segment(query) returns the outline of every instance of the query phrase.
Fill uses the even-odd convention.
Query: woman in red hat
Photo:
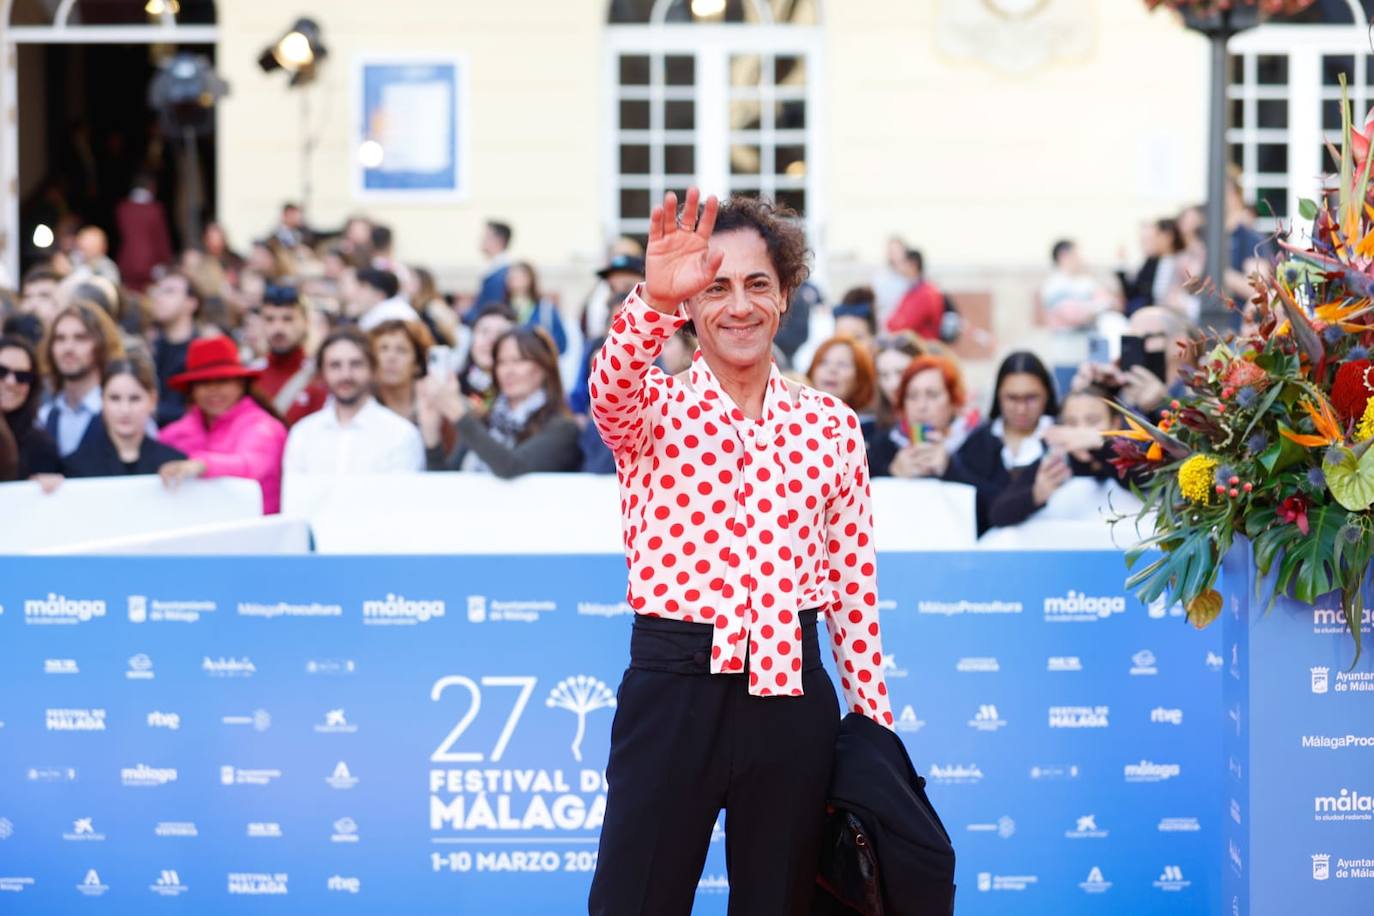
[[[241,365],[235,344],[228,336],[193,339],[187,352],[187,370],[167,380],[171,387],[186,392],[192,408],[180,419],[162,429],[159,440],[188,454],[189,460],[165,464],[160,471],[169,486],[188,478],[233,476],[254,479],[261,485],[265,515],[280,511],[282,455],[288,431],[267,405],[259,401],[250,390],[250,383],[260,372]]]

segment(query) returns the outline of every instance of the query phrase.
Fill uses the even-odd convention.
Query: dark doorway
[[[161,61],[178,49],[163,45],[31,45],[19,47],[19,62],[21,250],[24,266],[48,256],[53,249],[37,247],[34,231],[42,224],[52,230],[55,246],[82,225],[97,224],[109,235],[111,257],[119,251],[120,240],[114,221],[115,206],[130,192],[135,175],[143,171],[157,178],[156,194],[168,216],[174,247],[179,250],[200,240],[184,238],[186,222],[181,205],[185,178],[197,171],[201,202],[195,224],[214,219],[216,159],[214,136],[194,140],[198,169],[187,169],[184,138],[163,136],[156,113],[148,107],[148,87]],[[190,46],[187,50],[215,59],[212,46]]]

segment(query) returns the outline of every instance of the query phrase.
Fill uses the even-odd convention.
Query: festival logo
[[[597,710],[614,708],[616,704],[615,693],[605,684],[596,678],[586,675],[578,675],[561,680],[551,691],[546,701],[547,707],[563,709],[577,716],[577,727],[570,746],[575,761],[582,762],[581,744],[585,734],[587,715]]]
[[[1007,725],[1007,721],[1001,718],[995,705],[989,704],[982,704],[978,708],[973,718],[967,722],[969,728],[984,732],[996,732]]]
[[[121,780],[123,785],[127,787],[160,787],[172,782],[176,782],[178,778],[178,772],[176,768],[154,768],[142,763],[133,767],[121,769]]]
[[[1132,655],[1132,664],[1129,671],[1131,676],[1152,676],[1158,674],[1156,655],[1149,649],[1142,649]]]
[[[1051,672],[1082,672],[1083,666],[1080,657],[1076,656],[1050,656],[1047,660],[1047,666],[1046,671]]]
[[[35,882],[32,877],[8,876],[0,876],[0,893],[20,893],[33,886]]]
[[[980,783],[985,776],[976,763],[969,764],[932,764],[928,771],[927,778],[932,783],[942,785],[972,785]]]
[[[159,822],[155,825],[154,832],[156,836],[167,838],[194,838],[198,836],[198,829],[193,822]]]
[[[161,870],[157,879],[149,888],[152,892],[164,897],[176,897],[186,892],[189,888],[180,882],[178,873],[174,870]]]
[[[1080,623],[1092,623],[1117,615],[1125,614],[1126,600],[1124,596],[1117,595],[1105,596],[1092,596],[1071,590],[1066,595],[1046,597],[1042,603],[1045,622]]]
[[[204,655],[201,667],[204,672],[211,677],[218,678],[247,678],[256,673],[257,668],[249,657],[227,657],[221,656],[213,658]]]
[[[1010,816],[1002,816],[996,822],[970,823],[966,828],[969,833],[981,833],[996,834],[999,838],[1008,839],[1016,833],[1016,823]]]
[[[365,600],[362,606],[364,625],[413,626],[446,616],[446,603],[442,600],[417,600],[409,599],[389,592],[383,600]]]
[[[230,714],[222,716],[221,721],[225,726],[249,727],[258,732],[265,732],[271,727],[272,717],[268,712],[262,709],[256,709],[251,714],[243,715]]]
[[[1089,814],[1077,818],[1074,829],[1065,832],[1065,836],[1070,839],[1102,839],[1107,837],[1110,832],[1098,828],[1095,814]]]
[[[288,883],[289,877],[287,873],[227,873],[227,892],[232,895],[288,895]]]
[[[152,661],[148,655],[143,653],[139,653],[129,658],[125,677],[129,680],[151,680],[155,678],[155,673]]]
[[[246,826],[246,834],[247,838],[268,839],[278,839],[283,838],[283,832],[280,823],[274,822],[249,822]]]
[[[1093,894],[1099,894],[1107,892],[1112,886],[1112,882],[1105,880],[1101,867],[1093,866],[1090,871],[1085,881],[1079,883],[1080,888],[1086,893]]]
[[[358,732],[357,726],[347,721],[345,710],[340,708],[327,710],[324,716],[324,721],[314,725],[313,729],[316,733],[335,734],[350,734]]]
[[[92,817],[74,819],[71,830],[62,834],[62,840],[70,842],[103,842],[106,838],[104,834],[97,831],[94,826]]]
[[[220,769],[220,781],[223,786],[245,785],[266,786],[282,777],[282,771],[278,769],[266,768],[250,769],[238,768],[231,765],[222,765]]]
[[[81,883],[76,886],[77,890],[82,894],[89,897],[96,897],[103,896],[109,889],[108,885],[103,884],[96,869],[89,869]]]
[[[79,708],[50,708],[46,710],[45,725],[47,731],[106,731],[106,710],[102,708],[93,709]]]
[[[352,789],[360,781],[350,773],[348,766],[345,761],[339,761],[330,775],[325,778],[326,783],[336,790],[343,790]]]
[[[1156,707],[1151,710],[1149,719],[1151,723],[1160,724],[1166,724],[1176,726],[1181,726],[1183,722],[1183,710],[1179,708]]]
[[[31,767],[26,770],[26,781],[47,783],[60,782],[75,782],[77,778],[77,769],[73,767],[43,767]]]
[[[961,657],[956,664],[956,671],[964,673],[996,673],[1000,671],[999,660],[995,657]]]
[[[1024,606],[1018,601],[986,601],[982,602],[965,600],[951,601],[919,600],[917,604],[917,614],[944,616],[1021,614]]]
[[[72,675],[80,673],[78,664],[75,659],[63,658],[48,658],[44,660],[44,675]]]
[[[986,872],[979,872],[977,878],[977,884],[979,892],[1018,892],[1025,891],[1038,883],[1038,875],[1003,875]]]
[[[1157,823],[1157,832],[1166,833],[1191,832],[1199,832],[1201,828],[1199,819],[1195,817],[1164,817]]]
[[[1184,890],[1191,885],[1190,881],[1185,879],[1181,867],[1176,865],[1165,865],[1159,877],[1153,883],[1154,888],[1167,892],[1176,892]]]
[[[1206,655],[1205,662],[1207,668],[1213,672],[1220,672],[1224,665],[1223,659],[1217,654],[1209,650]]]
[[[1241,808],[1239,800],[1232,798],[1229,805],[1229,811],[1231,819],[1238,825],[1242,824]]]
[[[359,877],[351,877],[341,876],[336,874],[331,876],[327,879],[326,886],[329,892],[347,893],[355,895],[360,892],[361,883]]]
[[[102,600],[70,599],[65,596],[50,592],[45,599],[27,599],[24,603],[25,623],[29,625],[78,625],[105,617],[107,612],[106,602]]]
[[[1348,788],[1341,788],[1338,794],[1314,797],[1314,820],[1322,822],[1349,821],[1374,821],[1374,795],[1367,795]]]
[[[307,604],[299,604],[280,602],[269,604],[253,602],[239,602],[235,611],[239,617],[253,617],[266,619],[289,618],[336,618],[344,616],[342,605],[313,603]]]
[[[912,705],[905,705],[897,718],[895,726],[896,730],[902,732],[913,733],[921,730],[927,723],[918,717]]]
[[[1138,763],[1124,765],[1124,777],[1126,782],[1135,783],[1154,783],[1163,782],[1179,776],[1181,772],[1181,766],[1177,764],[1159,764],[1146,760],[1142,760]]]
[[[1051,706],[1048,710],[1048,727],[1054,729],[1084,729],[1109,728],[1110,709],[1107,705],[1095,706]]]
[[[354,659],[308,659],[305,665],[306,673],[312,675],[346,675],[356,673],[357,666]]]
[[[1076,764],[1036,764],[1029,769],[1029,778],[1035,781],[1046,781],[1077,780],[1081,774],[1081,768]]]
[[[359,839],[358,826],[352,817],[343,817],[333,821],[333,832],[329,840],[334,843],[357,843]]]
[[[146,720],[147,727],[178,731],[181,726],[181,717],[178,713],[157,711],[147,713]]]

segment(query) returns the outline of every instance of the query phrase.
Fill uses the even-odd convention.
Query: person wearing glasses
[[[989,528],[991,507],[1011,482],[1013,470],[1037,463],[1046,453],[1043,436],[1060,411],[1053,379],[1043,362],[1031,352],[1019,351],[1008,355],[999,366],[989,419],[972,432],[953,458],[945,479],[973,485],[977,491],[977,527],[980,535]]]
[[[42,387],[39,383],[37,352],[28,340],[17,336],[0,337],[0,409],[15,441],[18,464],[13,478],[23,481],[35,476],[60,474],[62,469],[56,443],[46,430],[35,422],[42,399]]]

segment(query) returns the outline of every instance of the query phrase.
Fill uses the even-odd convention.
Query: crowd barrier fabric
[[[630,623],[619,556],[559,556],[0,559],[0,910],[6,913],[289,912],[583,914],[604,803],[604,770],[617,687],[627,660]],[[879,560],[886,671],[898,727],[957,846],[960,916],[1012,913],[1213,913],[1219,911],[1222,663],[1217,634],[1192,632],[1173,608],[1144,606],[1123,592],[1121,554],[884,553]],[[726,814],[711,837],[695,913],[725,914],[727,887],[723,835]]]
[[[250,520],[262,516],[262,492],[256,481],[233,478],[188,481],[170,492],[156,475],[112,478],[69,479],[62,482],[55,492],[44,494],[38,484],[30,482],[0,483],[0,520],[22,520],[22,524],[0,524],[0,555],[48,550],[76,543],[166,532],[193,526]]]

